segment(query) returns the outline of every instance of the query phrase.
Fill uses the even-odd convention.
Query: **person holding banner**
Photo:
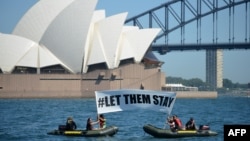
[[[99,119],[99,125],[101,129],[106,128],[106,119],[105,119],[103,114],[100,114]]]
[[[182,121],[176,116],[178,115],[174,115],[173,118],[173,120],[175,124],[175,129],[179,130],[183,130],[183,128]]]
[[[89,118],[87,119],[86,130],[96,130],[96,128],[94,128],[94,125],[99,123],[99,121],[94,122],[94,120],[93,122],[91,118]]]
[[[173,117],[168,117],[167,120],[166,124],[168,124],[171,130],[174,131],[175,131],[175,122],[173,121]]]

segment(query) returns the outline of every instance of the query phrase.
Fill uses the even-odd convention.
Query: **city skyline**
[[[166,73],[166,76],[181,77],[185,79],[199,78],[205,81],[206,70],[205,69],[206,64],[205,57],[205,50],[201,50],[199,51],[177,51],[168,53],[164,55],[159,55],[156,51],[155,54],[159,60],[163,61],[162,71]],[[250,83],[250,74],[249,76],[250,69],[250,63],[248,62],[250,59],[250,50],[223,50],[223,78],[226,78],[230,80],[234,83]],[[126,1],[122,0],[113,1],[109,0],[99,0],[96,9],[106,9],[106,15],[109,16],[125,12],[128,12],[128,18],[152,8],[166,2],[167,1],[161,0],[151,0],[146,2],[142,0],[135,1],[129,0]],[[38,1],[36,0],[26,0],[24,3],[24,0],[17,1],[13,0],[2,0],[0,6],[1,9],[0,14],[0,32],[10,34],[17,23],[25,12],[33,5]]]

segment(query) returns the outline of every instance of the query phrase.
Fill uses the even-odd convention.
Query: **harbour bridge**
[[[222,58],[219,57],[219,51],[227,49],[250,49],[250,0],[172,0],[130,18],[124,22],[128,25],[132,25],[137,26],[141,29],[146,28],[159,28],[162,30],[155,39],[150,48],[152,51],[156,51],[162,55],[172,51],[201,50],[206,50],[206,80],[209,85],[215,88],[222,87]]]

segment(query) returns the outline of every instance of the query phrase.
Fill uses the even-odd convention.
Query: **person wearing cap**
[[[77,129],[77,126],[75,122],[74,122],[72,117],[68,117],[66,123],[66,130],[73,130]]]
[[[99,119],[99,125],[101,129],[106,128],[106,119],[103,114],[100,114]]]
[[[194,119],[191,117],[190,119],[186,124],[186,130],[196,130],[196,127]]]

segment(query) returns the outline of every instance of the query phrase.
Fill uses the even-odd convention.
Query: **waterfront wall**
[[[1,92],[0,94],[0,98],[94,98],[94,92],[90,92],[82,94],[81,92],[77,92],[70,91],[66,92]],[[186,92],[188,91],[183,91],[181,92],[177,92],[177,98],[212,98],[217,98],[217,92],[211,91],[194,91]]]
[[[139,89],[143,88],[149,90],[155,90],[160,91],[165,85],[165,74],[159,70],[161,68],[147,68],[142,64],[128,64],[112,70],[96,70],[86,74],[80,75],[82,74],[0,74],[0,98],[90,98],[94,97],[95,91],[103,90],[122,89]],[[177,98],[217,98],[217,92],[210,92],[188,91],[177,91]]]
[[[160,90],[165,84],[165,73],[161,72],[159,68],[147,68],[142,64],[129,64],[120,67],[116,69],[108,70],[104,70],[98,69],[86,74],[22,74],[0,74],[0,98],[81,98],[94,97],[94,92],[100,90],[123,89],[138,89],[142,88],[152,90]]]

